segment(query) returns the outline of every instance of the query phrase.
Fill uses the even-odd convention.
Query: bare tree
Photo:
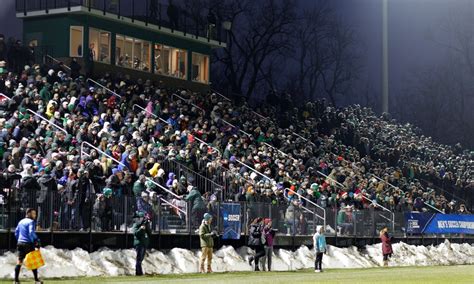
[[[215,60],[222,65],[227,83],[231,85],[232,91],[248,98],[252,96],[259,83],[267,83],[274,78],[275,62],[284,62],[284,54],[292,49],[292,44],[289,40],[292,32],[292,28],[296,18],[296,0],[264,0],[260,1],[243,0],[239,1],[230,1],[225,9],[225,20],[232,22],[232,27],[228,32],[227,47],[221,51],[216,51]]]
[[[459,142],[469,147],[474,147],[474,113],[472,109],[474,105],[474,51],[474,27],[468,23],[472,23],[472,16],[469,11],[457,12],[446,21],[442,23],[440,27],[436,29],[440,34],[430,34],[429,39],[445,50],[445,55],[441,58],[441,62],[415,72],[414,80],[408,83],[406,90],[407,95],[401,98],[403,101],[399,103],[405,108],[410,108],[407,118],[415,121],[431,135],[443,142],[453,144]]]
[[[356,42],[353,30],[338,20],[335,13],[327,0],[316,0],[313,7],[304,11],[295,32],[294,36],[297,47],[293,57],[298,67],[296,71],[296,75],[298,84],[298,92],[314,100],[318,94],[325,94],[335,106],[337,96],[348,92],[350,86],[358,77],[358,73],[360,68],[358,52],[356,48]]]

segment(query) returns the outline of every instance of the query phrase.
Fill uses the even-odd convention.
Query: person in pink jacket
[[[382,242],[382,249],[383,257],[384,267],[387,267],[389,258],[392,256],[393,251],[391,241],[391,236],[389,236],[387,227],[384,227],[380,232],[380,238]]]

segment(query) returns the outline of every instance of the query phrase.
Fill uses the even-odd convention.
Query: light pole
[[[389,87],[388,66],[389,65],[388,58],[388,0],[382,0],[382,112],[389,112]]]

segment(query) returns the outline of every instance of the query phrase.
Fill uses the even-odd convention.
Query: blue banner
[[[220,207],[221,217],[223,221],[223,234],[222,239],[236,239],[236,240],[240,239],[241,233],[241,208],[240,204],[232,203],[223,203]]]
[[[421,213],[406,213],[406,229],[407,233],[420,234],[420,233],[435,234],[474,234],[474,215],[441,214]]]
[[[466,215],[444,214],[436,214],[424,231],[424,233],[443,234],[447,233],[462,234],[474,234],[474,215]]]
[[[421,234],[424,232],[425,228],[429,223],[435,214],[436,213],[429,213],[411,212],[407,212],[409,213],[405,213],[406,221],[406,232],[412,234]]]

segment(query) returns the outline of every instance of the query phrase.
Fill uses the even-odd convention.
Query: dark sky
[[[425,66],[434,62],[444,55],[443,49],[432,41],[432,34],[436,34],[443,22],[456,15],[458,11],[473,9],[473,0],[389,0],[389,67],[390,91],[391,97],[402,91],[405,80],[415,68]],[[363,86],[369,84],[371,90],[375,93],[381,91],[381,24],[382,0],[332,0],[333,4],[343,21],[354,27],[360,40],[361,49],[364,50],[364,56],[363,63],[365,67]],[[8,36],[21,36],[21,20],[15,19],[15,0],[0,0],[2,4],[0,10],[0,32]],[[306,7],[312,4],[313,0],[300,0],[301,6]]]

